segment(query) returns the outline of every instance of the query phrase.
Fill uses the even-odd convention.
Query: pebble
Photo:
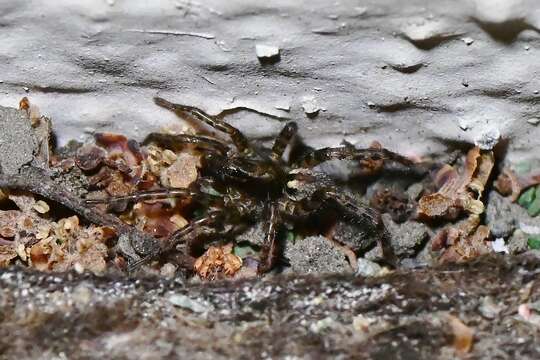
[[[304,98],[302,103],[302,107],[306,115],[311,118],[317,116],[317,115],[321,109],[317,103],[317,101],[312,97],[308,97]]]
[[[540,122],[540,118],[531,118],[527,120],[528,123],[535,126],[539,124]]]
[[[359,258],[356,273],[357,276],[371,277],[376,276],[381,273],[382,269],[382,267],[376,263],[367,259],[363,258]]]
[[[210,304],[206,304],[192,299],[185,295],[178,294],[174,294],[169,297],[169,302],[176,306],[183,308],[188,309],[196,313],[201,313],[213,310],[213,308]]]
[[[256,47],[256,54],[258,58],[261,63],[272,63],[276,62],[280,60],[280,51],[279,47],[259,44],[257,44]]]
[[[498,238],[490,243],[494,252],[499,253],[503,253],[508,254],[509,252],[509,250],[503,238]]]
[[[474,39],[473,39],[469,37],[465,37],[461,39],[463,40],[462,41],[468,46],[472,45],[474,43]]]
[[[491,126],[483,129],[480,133],[476,135],[474,139],[474,143],[483,150],[492,150],[498,142],[500,138],[500,131],[495,127]]]
[[[285,246],[284,255],[289,261],[293,271],[299,273],[321,273],[344,272],[349,271],[350,267],[343,253],[334,246],[329,240],[322,236],[311,236],[303,239],[299,239],[294,242],[287,242]]]

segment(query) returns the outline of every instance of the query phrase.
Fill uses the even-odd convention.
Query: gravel
[[[285,246],[284,256],[289,262],[293,271],[299,273],[320,273],[343,272],[350,272],[351,268],[345,257],[344,253],[334,246],[329,240],[322,236],[311,236],[291,242],[287,242]]]

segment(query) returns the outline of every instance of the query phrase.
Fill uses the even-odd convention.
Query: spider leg
[[[219,119],[208,114],[201,110],[191,106],[176,104],[159,97],[154,97],[154,101],[158,105],[173,111],[179,115],[186,113],[207,124],[212,127],[229,135],[234,144],[240,152],[251,152],[251,148],[247,139],[238,129]]]
[[[276,139],[272,148],[271,158],[275,161],[279,160],[283,155],[285,149],[288,144],[297,132],[298,130],[297,124],[294,122],[288,122],[285,126],[281,131]]]
[[[132,263],[128,267],[128,272],[132,272],[136,270],[141,266],[151,261],[161,254],[171,250],[177,246],[181,242],[186,241],[186,237],[192,234],[201,227],[205,227],[215,223],[222,213],[221,211],[214,211],[206,216],[194,221],[183,228],[176,231],[167,238],[159,250],[154,253],[146,255],[140,259]]]
[[[151,142],[155,142],[167,148],[175,148],[182,144],[192,144],[198,147],[213,151],[216,151],[224,155],[228,152],[228,146],[222,142],[212,137],[198,135],[176,134],[150,133],[142,143],[145,145]]]
[[[347,195],[338,193],[332,189],[327,189],[318,194],[327,202],[331,202],[344,215],[347,220],[359,223],[364,226],[368,225],[371,227],[371,231],[375,231],[378,235],[378,242],[382,249],[385,260],[391,265],[395,266],[397,260],[389,241],[389,235],[383,222],[380,214],[377,210],[356,201]]]
[[[268,221],[266,225],[266,235],[264,240],[264,244],[262,248],[260,260],[257,271],[260,274],[266,273],[272,269],[280,253],[278,234],[279,236],[280,218],[277,204],[272,204],[270,208]]]
[[[103,199],[85,199],[85,204],[89,205],[120,202],[121,201],[129,201],[133,202],[149,200],[155,200],[179,197],[213,196],[220,197],[216,195],[212,195],[184,188],[166,188],[162,189],[143,191],[121,196],[116,196]]]
[[[333,148],[329,147],[315,150],[305,155],[296,166],[306,168],[312,168],[326,161],[335,159],[344,160],[355,160],[370,163],[374,163],[383,160],[395,161],[408,167],[415,167],[416,165],[413,161],[403,156],[385,149],[358,149],[351,145]]]

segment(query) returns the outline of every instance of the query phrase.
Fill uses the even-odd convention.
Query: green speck
[[[528,208],[532,203],[535,199],[535,193],[536,191],[534,187],[531,187],[519,196],[518,203],[522,206]]]
[[[295,233],[291,231],[287,231],[287,235],[286,240],[288,242],[294,242],[296,237]]]
[[[257,256],[258,252],[251,246],[247,244],[238,244],[233,248],[233,253],[241,258],[245,258],[249,256]]]
[[[528,240],[528,245],[530,249],[540,249],[540,237],[529,237]]]
[[[537,196],[532,203],[528,206],[527,210],[528,214],[532,217],[537,216],[539,213],[540,215],[540,197]]]
[[[193,213],[196,218],[199,218],[204,216],[205,215],[205,211],[202,209],[195,209]]]
[[[514,171],[515,171],[517,175],[525,175],[531,172],[531,163],[527,161],[523,161],[514,165]]]

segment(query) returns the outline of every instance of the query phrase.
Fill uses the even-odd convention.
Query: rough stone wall
[[[226,119],[254,138],[265,140],[277,133],[287,118],[300,122],[301,134],[311,146],[336,145],[345,139],[362,147],[378,139],[387,147],[408,154],[441,152],[462,142],[470,143],[498,136],[509,139],[510,159],[535,156],[531,150],[538,142],[538,127],[532,124],[540,115],[540,2],[533,0],[470,0],[410,1],[382,0],[329,2],[322,0],[296,1],[189,1],[102,0],[66,1],[3,1],[0,8],[0,105],[15,106],[21,97],[27,96],[52,118],[61,144],[72,138],[86,138],[94,131],[118,131],[140,139],[149,131],[178,121],[174,115],[156,106],[151,99],[157,94],[175,101],[200,107],[215,115],[229,108]],[[280,61],[262,65],[257,58],[255,48],[257,44],[280,47]],[[318,114],[310,119],[305,115],[318,109]]]

